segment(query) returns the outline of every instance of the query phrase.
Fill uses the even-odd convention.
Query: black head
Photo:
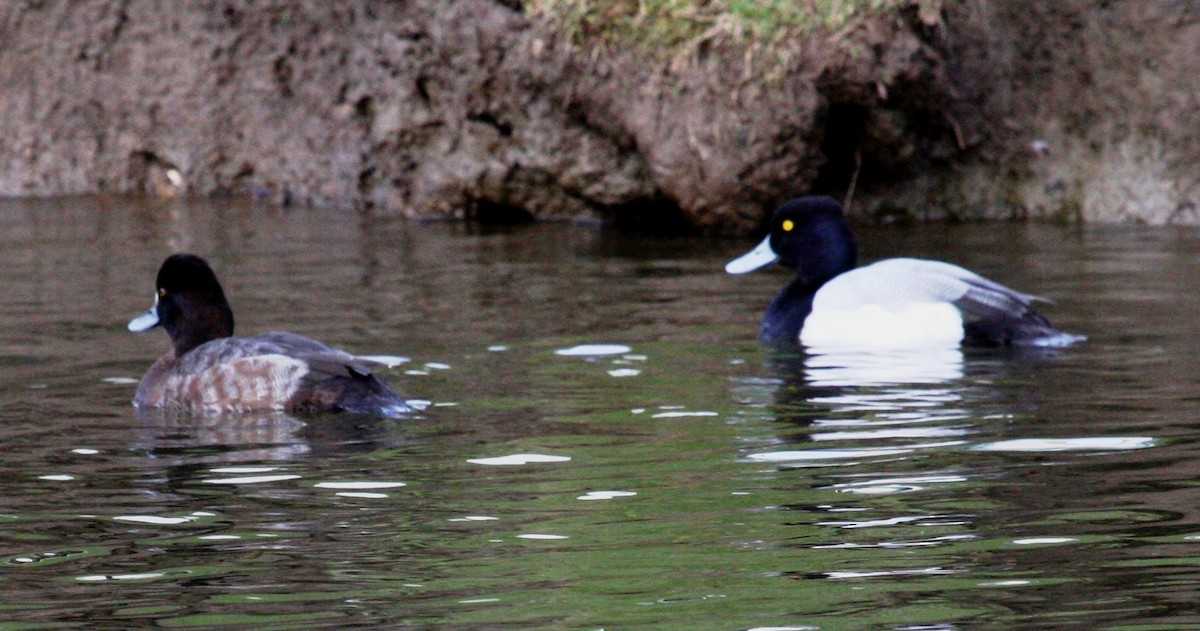
[[[778,264],[796,270],[804,284],[820,283],[857,266],[857,246],[851,229],[840,204],[832,198],[820,196],[795,198],[776,209],[771,220],[769,242],[770,248],[778,257]]]
[[[752,250],[727,264],[725,270],[733,274],[746,273],[775,262],[796,271],[797,277],[780,292],[764,315],[760,338],[773,345],[794,345],[805,320],[811,311],[813,298],[817,290],[830,279],[855,267],[857,259],[857,247],[849,225],[839,204],[831,198],[813,196],[794,199],[780,206],[773,214],[768,237]]]
[[[169,334],[177,355],[181,355],[210,340],[232,336],[234,327],[233,314],[221,287],[212,269],[204,259],[190,254],[174,254],[166,259],[160,268],[156,280],[156,301],[149,313],[130,322],[129,329],[141,332],[161,324]]]

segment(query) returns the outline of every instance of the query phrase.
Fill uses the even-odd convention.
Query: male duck
[[[212,269],[204,259],[190,254],[176,254],[167,258],[157,274],[155,303],[148,312],[129,322],[128,329],[140,333],[162,324],[175,347],[153,364],[138,385],[133,403],[136,407],[237,412],[264,410],[284,410],[306,412],[343,411],[391,416],[410,411],[409,406],[383,381],[371,372],[377,363],[329,347],[314,340],[289,332],[272,332],[249,338],[232,337],[234,326],[233,312]]]
[[[764,315],[759,338],[772,346],[800,343],[809,348],[893,349],[956,346],[963,342],[1038,347],[1062,347],[1085,338],[1058,330],[1030,306],[1037,298],[1011,289],[950,263],[909,258],[888,259],[857,268],[857,246],[840,204],[829,197],[810,196],[793,199],[774,211],[769,236],[750,252],[728,263],[725,269],[730,274],[743,274],[776,261],[799,275],[780,292]]]

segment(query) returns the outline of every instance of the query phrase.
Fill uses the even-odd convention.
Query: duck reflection
[[[785,351],[777,348],[768,360],[767,369],[777,377],[767,384],[776,418],[792,425],[800,434],[783,440],[799,448],[768,454],[752,454],[751,459],[776,461],[792,466],[828,465],[845,457],[856,463],[872,456],[889,457],[918,450],[949,447],[948,441],[971,433],[963,400],[972,383],[966,377],[966,360],[961,348],[946,348],[892,350],[879,352],[811,349]]]
[[[881,386],[913,384],[937,384],[962,379],[964,375],[964,358],[962,349],[956,348],[902,349],[879,352],[837,349],[810,349],[804,356],[804,374],[807,382],[815,387],[856,386]]]
[[[934,403],[942,407],[969,398],[1004,404],[1005,390],[989,387],[994,383],[1056,358],[1061,350],[1006,347],[935,347],[915,349],[870,350],[814,347],[808,348],[797,346],[773,348],[765,364],[768,371],[776,377],[772,399],[784,415],[797,410],[813,410],[813,405],[830,412],[850,412],[867,409],[896,411],[909,407],[927,409]],[[844,408],[836,402],[854,402],[850,408]],[[1020,401],[1008,401],[1021,409]]]
[[[394,447],[402,443],[404,432],[395,430],[393,421],[372,416],[351,414],[302,416],[281,412],[250,413],[234,415],[207,415],[167,410],[138,408],[136,414],[140,422],[140,432],[134,447],[155,457],[175,460],[179,464],[199,464],[286,461],[317,455],[336,453],[359,453]]]

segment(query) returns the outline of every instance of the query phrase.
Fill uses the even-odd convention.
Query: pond
[[[1090,337],[1081,345],[1042,354],[978,350],[947,354],[918,372],[880,360],[820,361],[771,353],[755,340],[759,315],[788,276],[782,269],[731,277],[721,267],[753,242],[623,235],[593,226],[546,224],[494,227],[414,222],[300,208],[280,209],[239,199],[168,201],[104,197],[2,202],[0,401],[0,626],[162,627],[669,628],[713,629],[1194,628],[1200,530],[1200,357],[1200,231],[967,224],[859,229],[866,260],[904,254],[954,261],[1014,287],[1055,299],[1041,310],[1061,327]],[[166,255],[183,249],[209,257],[234,305],[240,334],[287,328],[357,353],[403,356],[409,361],[382,372],[398,391],[426,403],[421,412],[397,419],[271,414],[216,417],[139,413],[129,405],[137,378],[169,345],[161,329],[133,336],[124,325],[151,302],[155,270]]]

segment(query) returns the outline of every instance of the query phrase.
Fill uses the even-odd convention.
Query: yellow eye
[[[789,219],[790,220],[784,220],[781,225],[782,230],[786,232],[790,232],[794,229],[795,225],[793,221]]]
[[[161,297],[165,297],[167,292],[166,292],[165,288],[160,288],[158,291],[158,295],[161,299]]]

